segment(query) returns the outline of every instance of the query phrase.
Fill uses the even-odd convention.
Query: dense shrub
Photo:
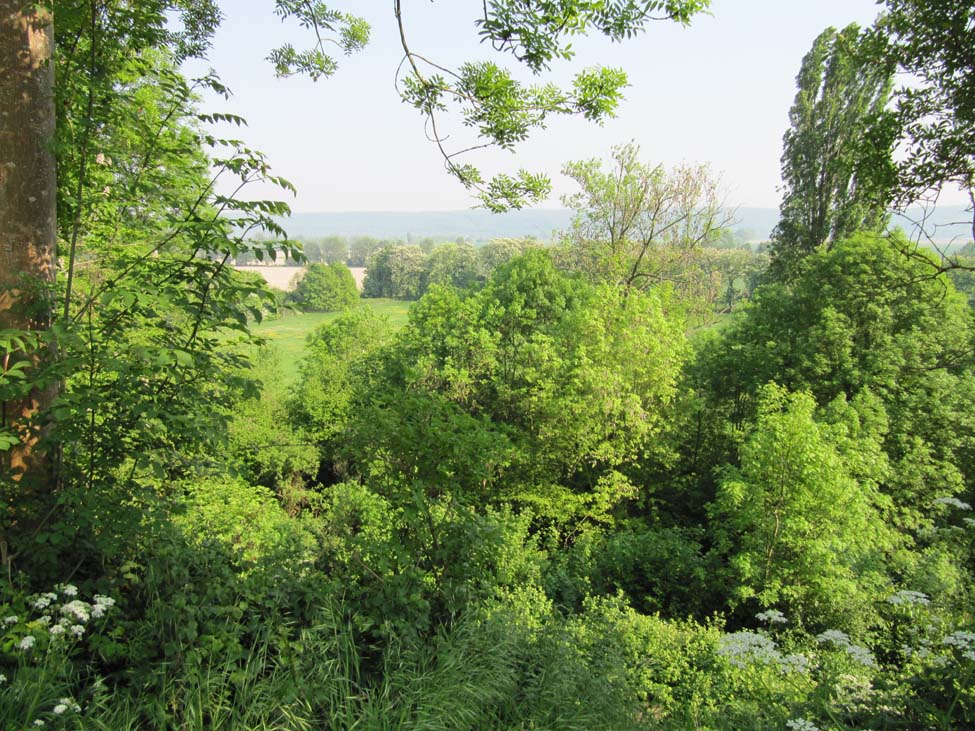
[[[315,263],[309,266],[300,280],[296,288],[289,296],[289,302],[306,311],[326,312],[337,311],[353,306],[357,303],[359,296],[354,277],[348,267],[343,262],[334,262],[328,265]]]

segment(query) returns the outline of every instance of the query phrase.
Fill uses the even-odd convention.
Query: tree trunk
[[[50,11],[37,8],[30,0],[0,0],[0,329],[41,330],[49,328],[56,263],[56,165],[54,147],[55,123],[53,47],[53,25]],[[2,427],[14,429],[21,437],[21,444],[6,453],[5,463],[16,479],[29,475],[25,483],[47,483],[52,470],[44,454],[35,448],[39,432],[27,429],[32,416],[48,406],[56,391],[53,387],[36,388],[24,398],[2,403]],[[43,348],[32,354],[0,351],[4,371],[18,358],[31,357],[37,365],[48,353]]]

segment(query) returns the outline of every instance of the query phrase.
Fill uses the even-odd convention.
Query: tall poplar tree
[[[874,185],[865,185],[858,168],[859,154],[870,119],[883,109],[890,95],[892,78],[889,68],[871,63],[858,49],[863,34],[855,23],[839,31],[830,27],[818,36],[802,62],[797,81],[798,90],[790,114],[790,127],[783,138],[782,173],[784,188],[780,221],[773,235],[773,270],[780,277],[788,277],[795,264],[812,251],[862,229],[876,229],[884,223],[885,198]]]

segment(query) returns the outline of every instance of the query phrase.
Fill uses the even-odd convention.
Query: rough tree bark
[[[0,329],[39,330],[49,327],[56,258],[56,163],[53,143],[55,131],[53,43],[53,21],[51,13],[26,0],[0,0]],[[21,445],[7,452],[6,465],[17,479],[26,473],[45,481],[51,472],[44,455],[34,448],[37,436],[24,431]],[[36,389],[26,398],[2,403],[3,424],[22,431],[31,416],[48,405],[55,392],[52,388]],[[15,354],[0,352],[5,369]],[[39,360],[44,353],[33,356]]]

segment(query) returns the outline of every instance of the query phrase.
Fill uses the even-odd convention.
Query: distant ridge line
[[[384,211],[354,212],[297,212],[280,221],[293,238],[317,238],[331,236],[353,237],[357,236],[418,242],[426,237],[441,240],[467,239],[480,244],[494,238],[531,236],[542,241],[551,240],[554,233],[570,226],[572,214],[568,209],[532,209],[496,214],[483,210],[466,210],[411,212]],[[971,217],[962,206],[942,206],[927,218],[936,241],[971,240]],[[731,228],[750,241],[767,240],[778,221],[778,208],[740,207],[736,213],[736,222]],[[895,216],[892,223],[905,229],[909,235],[917,232],[911,220]],[[908,210],[910,219],[920,219],[921,210]]]

